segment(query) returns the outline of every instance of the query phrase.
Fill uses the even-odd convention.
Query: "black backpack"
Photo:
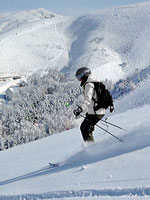
[[[113,106],[113,99],[111,94],[108,89],[106,89],[105,85],[101,82],[92,82],[94,85],[95,90],[97,95],[97,99],[92,98],[94,102],[94,111],[96,111],[101,108],[105,108],[106,110],[109,106]]]

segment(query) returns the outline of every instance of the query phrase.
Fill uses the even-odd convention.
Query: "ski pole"
[[[124,143],[124,141],[123,141],[121,137],[121,139],[116,136],[103,128],[100,126],[96,124],[97,128],[98,127],[109,134],[115,138],[120,142]],[[80,114],[80,116],[84,118],[85,120],[85,117],[84,116]],[[91,123],[91,121],[87,119],[87,121]]]
[[[114,124],[107,121],[105,120],[107,119],[103,120],[101,118],[101,121],[113,126],[122,130],[127,131],[127,130],[119,126]]]

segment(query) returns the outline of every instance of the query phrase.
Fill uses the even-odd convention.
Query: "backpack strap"
[[[96,115],[97,108],[96,110],[96,105],[98,102],[93,96],[92,99],[94,103],[94,107],[93,108]],[[94,85],[94,87],[96,95],[97,95],[96,88],[96,82],[92,82]]]

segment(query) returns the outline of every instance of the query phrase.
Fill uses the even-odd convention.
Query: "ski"
[[[49,163],[50,167],[58,167],[59,165],[59,163]]]

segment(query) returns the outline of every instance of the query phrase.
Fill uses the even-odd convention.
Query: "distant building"
[[[15,88],[12,87],[8,88],[5,92],[5,99],[7,100],[11,100],[13,96],[14,90],[14,89]]]
[[[21,76],[7,76],[3,77],[0,77],[0,81],[12,80],[13,79],[14,80],[21,79]]]
[[[9,87],[5,92],[5,99],[9,101],[10,100],[12,99],[14,92],[14,91],[16,88],[20,88],[23,87],[28,86],[27,82],[23,80],[24,81],[19,82],[17,85]]]
[[[24,81],[19,82],[18,85],[19,87],[23,87],[28,86],[28,83],[27,82],[23,80]]]
[[[13,80],[21,79],[21,76],[13,76]]]

